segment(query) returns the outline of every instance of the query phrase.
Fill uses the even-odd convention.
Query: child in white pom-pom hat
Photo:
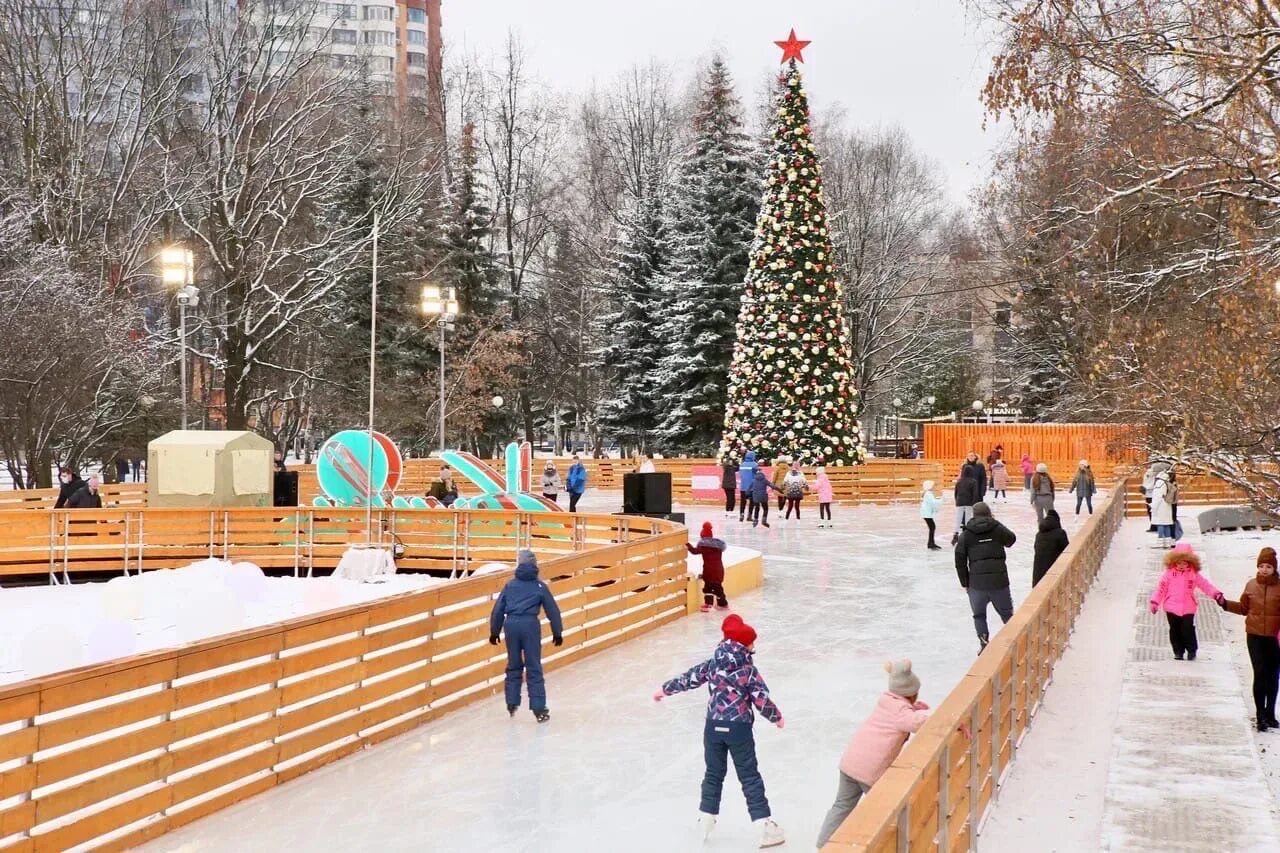
[[[840,761],[839,784],[836,798],[823,823],[817,841],[818,848],[824,846],[862,798],[898,756],[910,735],[918,730],[928,718],[928,705],[917,700],[921,681],[912,671],[911,660],[885,663],[888,674],[888,689],[879,699],[872,713],[854,734]]]

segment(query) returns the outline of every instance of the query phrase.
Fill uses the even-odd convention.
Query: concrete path
[[[1241,689],[1229,639],[1242,628],[1205,598],[1196,620],[1201,652],[1194,663],[1173,660],[1164,614],[1151,614],[1146,603],[1161,571],[1161,551],[1154,549],[1144,521],[1128,521],[1118,534],[1040,712],[1022,746],[1000,798],[980,837],[980,849],[989,853],[1019,850],[1208,851],[1280,851],[1275,809],[1251,728],[1252,711]],[[1204,542],[1185,518],[1191,543],[1211,557],[1214,542]],[[1212,561],[1206,558],[1206,574],[1213,579]],[[1234,597],[1238,591],[1228,585],[1223,591]]]

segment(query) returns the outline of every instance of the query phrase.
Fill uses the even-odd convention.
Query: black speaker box
[[[629,473],[624,475],[623,513],[664,515],[671,512],[671,475],[667,473]]]

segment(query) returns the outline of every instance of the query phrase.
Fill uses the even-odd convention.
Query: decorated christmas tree
[[[812,137],[807,98],[796,63],[806,42],[797,41],[793,30],[788,41],[776,43],[783,48],[785,67],[778,80],[771,155],[739,313],[720,456],[738,461],[748,449],[767,462],[783,456],[809,463],[852,464],[862,460],[858,424],[853,415],[854,403],[841,300],[820,177],[821,169]]]

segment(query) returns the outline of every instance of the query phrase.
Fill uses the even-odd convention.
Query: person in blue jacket
[[[576,512],[576,506],[585,491],[587,484],[587,472],[585,467],[581,462],[579,454],[573,453],[573,463],[568,471],[566,487],[569,494],[569,512]]]
[[[531,709],[538,722],[546,722],[549,718],[541,660],[541,631],[538,612],[543,609],[551,626],[554,646],[563,645],[563,626],[560,611],[547,585],[538,579],[538,568],[535,553],[521,549],[518,554],[514,578],[506,584],[496,601],[490,617],[490,644],[497,645],[504,626],[508,660],[505,676],[505,694],[508,712],[513,717],[520,704],[522,674],[527,681]]]
[[[781,493],[780,489],[774,485],[764,474],[762,469],[756,467],[752,478],[750,495],[752,500],[751,515],[752,526],[756,527],[760,522],[766,528],[770,527],[768,520],[770,502],[768,492],[770,490]],[[759,516],[763,513],[763,519]]]
[[[740,522],[745,521],[750,508],[753,474],[758,468],[754,451],[747,451],[738,470],[738,483],[740,492],[739,517]]]

